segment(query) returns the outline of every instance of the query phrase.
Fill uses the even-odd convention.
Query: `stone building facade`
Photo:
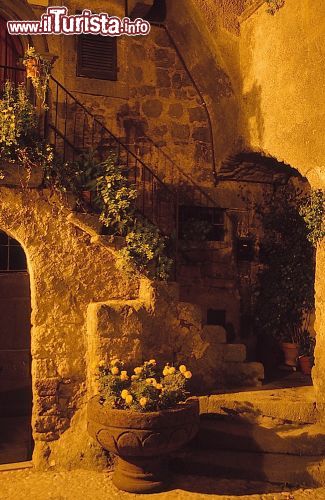
[[[314,97],[323,98],[319,79],[312,68],[306,68],[303,77],[305,99],[301,99],[302,89],[294,76],[295,68],[303,66],[290,19],[296,19],[297,32],[303,33],[304,51],[322,60],[319,40],[321,35],[320,16],[310,2],[299,8],[300,1],[289,0],[276,18],[266,15],[263,2],[222,2],[222,8],[214,2],[197,0],[167,1],[167,30],[157,23],[146,38],[119,38],[117,45],[117,80],[108,81],[77,76],[77,37],[24,37],[22,44],[33,43],[39,52],[57,57],[52,73],[90,112],[143,159],[163,181],[170,185],[188,189],[195,206],[200,206],[199,193],[203,189],[216,209],[222,209],[224,237],[187,251],[191,259],[180,268],[179,283],[163,285],[138,278],[124,278],[116,268],[115,241],[101,234],[97,222],[90,217],[77,216],[48,190],[0,187],[0,229],[19,242],[26,253],[31,287],[31,348],[32,362],[34,463],[42,467],[55,466],[70,467],[82,463],[93,465],[99,452],[90,442],[86,430],[86,402],[96,389],[95,374],[98,363],[112,355],[129,356],[130,360],[139,360],[154,355],[162,360],[186,361],[193,367],[195,385],[204,382],[206,393],[225,386],[258,385],[263,378],[263,367],[257,363],[245,363],[246,349],[240,341],[241,286],[239,265],[234,252],[235,233],[255,229],[250,213],[239,195],[244,192],[258,200],[274,181],[265,170],[260,183],[253,183],[227,168],[229,158],[244,150],[253,150],[268,154],[293,167],[315,187],[324,188],[324,156],[319,127],[325,122],[319,107],[314,108]],[[323,250],[321,246],[317,253],[316,312],[317,347],[313,377],[321,413],[325,398],[323,371]],[[47,1],[1,0],[0,7],[3,18],[36,19],[45,9]],[[65,2],[71,13],[84,8],[124,15],[122,2],[94,0],[91,5],[73,1]],[[295,84],[295,93],[274,78],[283,57],[289,60],[288,75]],[[228,332],[219,324],[208,324],[208,310],[225,313]],[[280,32],[291,44],[283,42],[281,52],[272,53]],[[256,172],[264,171],[255,161]],[[319,0],[318,11],[325,9]],[[158,328],[162,335],[157,339]]]

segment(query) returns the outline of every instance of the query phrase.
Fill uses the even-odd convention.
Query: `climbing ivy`
[[[291,342],[299,342],[305,335],[310,315],[314,307],[314,284],[315,268],[314,249],[308,237],[309,232],[306,222],[300,215],[301,194],[286,186],[277,189],[273,195],[262,205],[255,207],[263,229],[264,235],[260,245],[260,258],[262,265],[258,278],[258,284],[255,290],[255,303],[254,308],[255,326],[257,333],[270,335],[280,340],[285,340]]]
[[[325,237],[325,194],[324,190],[319,189],[317,190],[312,190],[309,196],[304,197],[300,204],[299,209],[299,213],[303,218],[306,224],[308,231],[307,239],[316,247]]]

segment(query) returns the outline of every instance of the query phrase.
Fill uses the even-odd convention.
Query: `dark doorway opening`
[[[30,319],[31,313],[30,283],[24,251],[18,242],[5,233],[0,232],[0,367],[0,464],[18,462],[31,460],[33,448],[31,426],[32,404],[31,364],[31,323]]]

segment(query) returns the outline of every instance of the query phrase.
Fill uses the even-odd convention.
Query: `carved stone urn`
[[[154,412],[148,412],[144,413],[125,410],[112,409],[100,403],[100,397],[96,396],[88,402],[88,432],[104,449],[118,456],[117,464],[112,478],[115,486],[121,490],[133,493],[145,493],[161,491],[166,485],[169,479],[168,462],[168,455],[181,447],[195,436],[199,428],[199,408],[198,401],[192,401],[179,405],[172,409]]]

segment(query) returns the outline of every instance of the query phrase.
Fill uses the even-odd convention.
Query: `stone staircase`
[[[238,270],[235,262],[233,249],[230,241],[217,242],[211,241],[205,241],[201,242],[189,242],[189,247],[185,251],[180,249],[180,262],[178,272],[178,281],[180,285],[180,294],[181,300],[192,302],[201,306],[206,321],[208,322],[207,310],[225,310],[226,323],[231,324],[233,333],[228,340],[233,341],[238,335],[240,327],[240,298],[238,286]]]
[[[173,468],[179,472],[193,473],[200,475],[235,479],[258,480],[281,484],[314,486],[325,484],[325,426],[317,422],[319,418],[313,388],[308,386],[288,389],[264,389],[245,392],[214,395],[200,398],[201,416],[201,425],[199,433],[186,449],[173,457]]]
[[[115,355],[125,358],[126,352],[132,363],[155,357],[163,362],[172,360],[176,363],[187,363],[193,372],[193,389],[197,394],[226,387],[259,386],[264,378],[263,366],[259,363],[246,363],[246,348],[243,344],[228,344],[224,327],[213,325],[207,325],[200,305],[180,300],[179,284],[175,283],[163,283],[140,279],[139,297],[135,300],[94,303],[90,304],[88,310],[88,326],[89,358],[91,362],[89,368],[89,382],[93,380],[99,361]],[[90,236],[90,244],[103,246],[116,257],[124,244],[124,238],[101,235],[101,226],[96,216],[72,212],[68,216],[69,222]]]

